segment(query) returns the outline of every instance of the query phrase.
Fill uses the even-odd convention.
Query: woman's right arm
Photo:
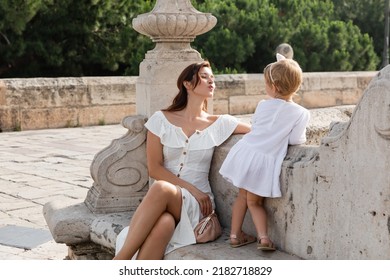
[[[184,188],[188,190],[196,199],[199,202],[202,214],[206,215],[210,214],[212,210],[212,206],[211,201],[208,195],[202,192],[195,187],[187,181],[181,179],[164,167],[163,148],[159,137],[149,131],[148,130],[147,137],[146,149],[147,157],[147,162],[149,174],[150,177],[156,180],[163,180]]]
[[[236,128],[233,133],[234,134],[245,134],[251,131],[251,125],[243,122],[239,122]]]

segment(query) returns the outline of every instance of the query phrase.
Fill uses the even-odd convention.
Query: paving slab
[[[0,244],[11,247],[19,248],[27,250],[30,250],[53,239],[52,238],[50,231],[43,229],[30,228],[26,227],[11,225],[0,227]]]

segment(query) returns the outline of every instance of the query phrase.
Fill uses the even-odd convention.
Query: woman
[[[164,255],[180,247],[196,243],[193,230],[202,217],[211,213],[215,206],[214,199],[210,186],[208,178],[211,160],[215,146],[222,144],[232,133],[246,133],[250,131],[250,125],[238,122],[234,117],[227,115],[211,115],[207,113],[207,99],[213,97],[215,86],[214,77],[209,62],[205,61],[200,63],[194,63],[185,68],[178,78],[177,84],[179,91],[171,106],[164,110],[155,112],[145,125],[148,130],[147,137],[147,160],[149,176],[155,180],[131,219],[130,225],[119,234],[117,240],[117,253],[114,259],[163,259]]]

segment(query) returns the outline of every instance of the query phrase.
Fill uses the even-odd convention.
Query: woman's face
[[[207,98],[212,97],[215,89],[215,78],[210,67],[203,67],[199,70],[198,74],[199,78],[199,82],[192,90],[194,94]]]

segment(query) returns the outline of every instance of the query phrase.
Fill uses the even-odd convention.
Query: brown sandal
[[[258,238],[260,239],[259,240],[257,245],[257,249],[264,251],[275,251],[276,249],[273,243],[269,238],[268,236],[262,236]],[[261,243],[262,239],[263,240],[265,239],[269,241],[266,243]]]
[[[230,237],[230,246],[233,248],[241,247],[242,246],[252,243],[256,241],[256,237],[249,235],[243,232],[242,232],[240,237],[236,236],[238,235],[231,234]]]

